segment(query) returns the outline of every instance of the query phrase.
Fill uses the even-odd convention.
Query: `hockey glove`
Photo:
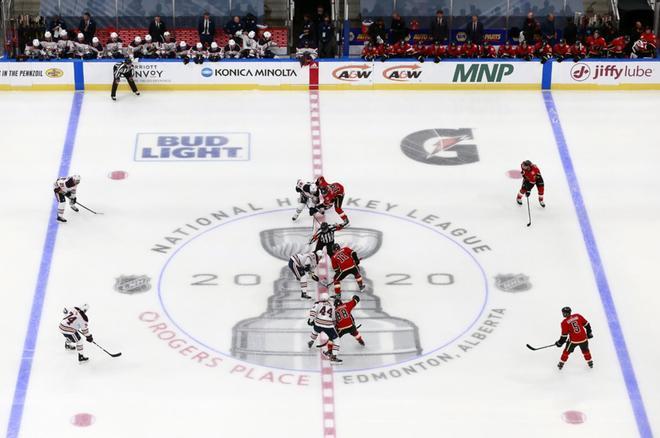
[[[71,194],[72,196],[71,192],[68,192],[63,195],[66,196],[64,197],[71,198]]]
[[[312,319],[308,319],[307,322],[307,323],[309,326],[313,326],[314,324],[313,320]]]
[[[555,344],[557,347],[561,347],[564,343],[565,342],[564,338],[561,338],[561,339],[555,342]]]
[[[90,335],[86,336],[86,341],[90,343],[94,342],[93,341],[93,337],[90,333]]]
[[[588,339],[594,338],[593,337],[593,336],[592,332],[589,332],[587,335]]]
[[[316,274],[312,273],[311,276],[312,279],[317,282],[319,281],[319,277]]]
[[[75,197],[71,197],[70,200],[70,205],[72,205],[72,206],[76,204],[77,200],[77,198]]]
[[[526,191],[525,196],[528,197],[530,196],[531,192],[530,191]]]

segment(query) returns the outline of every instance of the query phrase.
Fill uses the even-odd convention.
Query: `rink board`
[[[179,60],[146,60],[137,62],[135,80],[141,90],[177,90],[181,91],[202,90],[305,90],[310,87],[331,90],[485,90],[492,89],[523,90],[556,89],[613,90],[660,89],[660,64],[655,60],[584,60],[577,63],[551,61],[545,64],[515,60],[444,60],[438,64],[430,61],[422,63],[412,59],[393,59],[386,62],[368,62],[352,59],[320,61],[317,68],[301,67],[298,62],[287,59],[267,60],[225,60],[221,62],[185,65]],[[26,62],[0,62],[0,90],[92,90],[109,91],[112,80],[113,59],[93,61]],[[127,84],[123,80],[119,89],[128,90]]]
[[[543,99],[539,93],[409,93],[393,91],[386,93],[285,93],[145,93],[139,97],[120,95],[116,104],[98,92],[77,96],[80,106],[62,125],[59,141],[71,147],[70,173],[82,174],[79,200],[104,215],[66,212],[69,223],[57,228],[28,385],[15,382],[21,346],[3,359],[1,426],[7,424],[17,437],[63,436],[80,433],[102,438],[123,436],[128,426],[134,436],[190,436],[215,431],[226,436],[359,437],[366,433],[383,436],[426,436],[440,429],[454,436],[563,436],[640,436],[608,326],[609,313],[603,308]],[[340,353],[345,363],[324,375],[317,349],[307,350],[306,306],[286,265],[289,253],[303,251],[313,222],[307,215],[292,223],[296,199],[293,184],[321,166],[328,180],[341,182],[347,190],[344,207],[352,223],[336,237],[359,252],[368,290],[359,293],[353,280],[343,282],[345,300],[354,294],[363,297],[354,314],[367,345],[364,349],[348,336],[342,338]],[[654,163],[657,146],[639,137],[657,110],[657,95],[610,96],[624,110],[643,108],[628,121],[639,128],[623,133],[611,131],[626,113],[613,111],[586,118],[604,102],[593,96],[581,104],[580,94],[557,93],[557,106],[587,199],[610,199],[613,186],[625,186],[639,164],[629,153],[624,168],[614,166],[621,142],[638,144],[639,155]],[[660,383],[640,334],[658,334],[648,310],[653,296],[636,293],[651,279],[616,269],[621,242],[608,240],[603,255],[624,328],[632,327],[626,336],[652,423],[658,425]],[[25,246],[22,240],[34,234],[43,237],[47,208],[31,214],[32,205],[50,204],[49,182],[23,192],[20,209],[8,213],[14,219],[39,216],[31,233],[9,237],[9,252],[25,262],[5,279],[17,312],[9,315],[9,339],[23,339],[36,274],[41,240]],[[560,308],[568,304],[587,317],[595,330],[591,348],[597,368],[589,370],[577,350],[560,374],[556,369],[560,349],[530,352],[524,344],[544,345],[559,338]],[[92,334],[103,347],[124,354],[115,360],[85,343],[91,362],[82,368],[63,348],[57,328],[62,306],[89,302]],[[45,153],[57,148],[47,141],[22,136],[29,118],[17,115],[8,139],[27,147],[15,149],[36,165],[20,167],[41,179],[57,170],[60,158]],[[530,197],[533,225],[527,229],[527,210],[513,202],[521,181],[515,178],[522,157],[539,163],[546,181],[546,210]],[[621,217],[610,227],[611,208],[598,202],[590,212],[598,238],[624,236],[630,218]],[[630,259],[654,246],[654,211],[635,224],[638,239],[623,239]],[[9,418],[14,386],[27,390],[21,419]],[[71,94],[55,95],[48,104],[64,114],[71,108]],[[440,138],[463,137],[454,148],[435,149]],[[627,194],[627,211],[637,211],[646,201]],[[586,123],[596,130],[597,138],[579,136]],[[70,133],[72,116],[79,118],[72,143]],[[568,411],[585,413],[581,425],[565,422],[581,416]],[[237,147],[249,149],[249,154],[231,153]],[[195,123],[181,125],[181,114]],[[406,111],[391,111],[406,101]]]

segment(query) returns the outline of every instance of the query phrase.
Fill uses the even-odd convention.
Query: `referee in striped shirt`
[[[331,226],[324,222],[321,225],[319,230],[314,235],[310,241],[310,245],[311,244],[316,241],[316,245],[315,252],[321,250],[325,247],[328,255],[331,256],[334,254],[333,246],[335,242],[334,241],[334,237],[335,231],[340,231],[344,226],[340,224],[333,225]]]
[[[113,68],[113,82],[112,86],[111,95],[112,100],[116,100],[116,94],[119,83],[122,77],[126,78],[129,85],[134,94],[139,96],[140,94],[134,81],[133,78],[134,69],[135,67],[131,56],[125,58],[123,62],[115,64]]]

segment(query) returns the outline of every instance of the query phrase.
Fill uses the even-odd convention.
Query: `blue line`
[[[31,370],[43,307],[58,229],[58,223],[55,219],[57,214],[57,202],[54,201],[51,207],[46,236],[44,243],[38,276],[33,299],[29,322],[23,348],[22,357],[16,383],[7,430],[7,438],[17,438],[19,434],[25,401],[30,378]],[[67,176],[70,167],[80,113],[83,100],[83,93],[75,92],[70,112],[67,131],[58,172],[58,176]]]
[[[544,90],[551,90],[552,68],[553,62],[554,61],[550,60],[543,64],[542,73],[541,88]]]
[[[562,163],[574,204],[598,289],[601,301],[607,317],[608,324],[633,410],[641,438],[652,438],[653,436],[632,364],[625,341],[608,282],[590,222],[578,181],[563,131],[559,117],[551,92],[545,90],[543,94],[546,110],[551,124]]]

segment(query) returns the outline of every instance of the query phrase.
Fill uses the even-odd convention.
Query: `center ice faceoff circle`
[[[311,225],[307,222],[292,224],[289,210],[279,209],[260,213],[217,225],[192,238],[173,252],[163,268],[158,283],[158,296],[164,311],[181,332],[209,350],[257,365],[288,370],[318,371],[318,348],[308,349],[309,329],[306,320],[311,301],[301,299],[299,285],[286,266],[288,258],[292,253],[307,251],[307,234],[311,234]],[[336,234],[336,242],[354,248],[363,260],[361,266],[367,289],[361,293],[352,279],[341,283],[344,301],[354,294],[362,298],[353,314],[367,345],[362,348],[349,334],[341,339],[341,352],[345,364],[338,372],[371,369],[409,361],[440,351],[455,342],[475,325],[485,308],[488,297],[488,283],[485,273],[470,249],[460,243],[460,238],[409,218],[385,212],[355,210],[350,213],[352,222],[366,227],[352,226]]]

